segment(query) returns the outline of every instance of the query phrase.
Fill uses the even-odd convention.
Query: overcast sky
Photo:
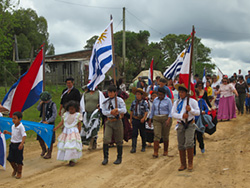
[[[202,39],[202,42],[208,47],[212,49],[211,57],[213,62],[221,69],[224,74],[230,75],[234,72],[238,73],[238,69],[242,69],[243,74],[247,74],[247,70],[250,70],[250,0],[156,0],[152,1],[146,0],[20,0],[20,7],[34,9],[39,16],[44,16],[48,22],[49,38],[50,42],[55,46],[56,54],[82,50],[88,39],[95,35],[100,35],[104,28],[108,25],[111,13],[113,15],[114,25],[114,32],[122,30],[122,7],[126,7],[126,30],[138,32],[140,30],[147,30],[151,33],[150,41],[160,41],[160,39],[168,34],[190,34],[192,29],[193,24],[196,29],[196,36]]]

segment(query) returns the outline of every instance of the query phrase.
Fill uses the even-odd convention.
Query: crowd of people
[[[57,145],[58,149],[57,156],[57,160],[68,161],[70,166],[74,166],[79,158],[81,158],[83,145],[88,145],[88,150],[96,149],[98,134],[102,122],[104,126],[103,147],[103,158],[102,165],[107,165],[109,160],[109,148],[116,145],[117,149],[117,158],[113,164],[122,164],[123,140],[127,142],[132,138],[131,155],[137,152],[137,143],[139,132],[141,139],[141,152],[145,152],[147,147],[153,143],[153,158],[158,158],[159,154],[160,144],[163,143],[163,156],[174,157],[168,153],[169,140],[169,136],[174,118],[177,122],[175,129],[177,133],[178,147],[181,165],[178,170],[181,171],[187,169],[192,172],[193,166],[193,156],[196,155],[196,141],[198,141],[201,153],[205,153],[205,146],[203,138],[203,134],[208,130],[216,127],[217,120],[230,120],[235,117],[238,109],[238,115],[244,114],[244,104],[246,108],[246,113],[250,113],[250,70],[245,78],[241,73],[240,69],[238,75],[235,73],[230,77],[224,74],[222,80],[218,80],[217,76],[213,76],[207,75],[205,84],[200,80],[198,75],[195,75],[195,92],[188,92],[188,88],[184,85],[175,81],[157,77],[152,86],[147,86],[146,82],[139,76],[137,86],[130,90],[135,96],[128,113],[125,102],[129,97],[122,79],[118,80],[118,86],[110,85],[105,93],[97,89],[89,91],[87,87],[83,87],[84,92],[82,96],[79,90],[74,87],[74,78],[65,79],[67,88],[62,91],[60,107],[58,112],[56,105],[52,100],[51,94],[45,91],[40,96],[41,101],[38,105],[37,110],[40,111],[41,123],[54,125],[57,115],[61,116],[61,120],[59,124],[53,128],[54,133],[49,149],[41,137],[37,136],[39,142],[42,150],[41,155],[45,159],[50,159],[52,155],[53,144],[56,138],[55,131],[61,127],[63,132],[57,137],[58,142]],[[2,133],[11,135],[11,143],[9,147],[9,155],[7,159],[10,163],[13,169],[12,177],[21,178],[23,161],[23,149],[26,136],[25,129],[21,122],[22,118],[22,112],[15,112],[13,115],[13,121],[12,132],[5,131]]]

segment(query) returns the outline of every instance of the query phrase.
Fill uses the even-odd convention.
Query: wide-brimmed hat
[[[51,99],[52,97],[50,93],[46,91],[42,92],[40,95],[40,99],[43,101],[47,101]]]
[[[184,83],[180,84],[177,84],[174,86],[177,91],[179,91],[179,88],[183,88],[184,89],[188,92],[188,88],[186,87]],[[194,92],[193,94],[193,91],[190,90],[190,96],[193,96]]]
[[[146,97],[149,95],[145,92],[144,92],[142,88],[138,88],[134,87],[132,89],[132,93],[135,94],[138,92],[142,94],[144,96],[142,97]]]

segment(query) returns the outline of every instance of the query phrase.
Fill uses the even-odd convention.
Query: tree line
[[[38,16],[35,10],[22,8],[18,9],[14,9],[20,1],[16,1],[13,5],[12,0],[0,0],[0,66],[1,70],[7,70],[0,72],[0,83],[5,82],[12,85],[14,78],[14,80],[18,78],[18,68],[17,64],[13,62],[13,53],[15,38],[16,35],[19,59],[26,59],[34,57],[37,55],[37,51],[43,42],[45,43],[46,55],[54,55],[55,49],[53,45],[49,41],[49,37],[47,20],[42,16]],[[167,67],[173,63],[180,52],[190,44],[184,41],[190,36],[183,34],[178,35],[174,34],[169,34],[162,38],[161,38],[159,42],[149,42],[150,35],[149,31],[144,30],[138,32],[126,31],[126,60],[124,65],[121,63],[119,64],[120,76],[124,77],[127,81],[130,81],[141,71],[149,68],[151,60],[154,57],[154,69],[164,72]],[[204,66],[208,74],[211,74],[215,66],[211,61],[210,52],[211,54],[211,49],[207,47],[202,43],[200,38],[195,37],[194,56],[193,66],[195,73],[202,77]],[[114,33],[115,54],[120,57],[122,57],[122,30]],[[94,36],[86,41],[85,49],[91,49],[93,46],[98,36]]]

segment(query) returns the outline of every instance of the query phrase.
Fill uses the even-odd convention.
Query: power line
[[[116,27],[115,27],[114,31],[116,31],[116,30],[123,20],[122,18]]]
[[[67,4],[81,6],[83,7],[94,8],[109,9],[122,9],[119,7],[120,8],[116,7],[109,7],[95,6],[86,5],[77,3],[67,2],[69,1],[57,0],[53,0],[56,1]]]
[[[137,19],[137,20],[145,25],[150,28],[154,31],[161,35],[162,36],[164,35],[159,31],[158,31],[152,27],[145,23],[132,13],[126,9],[128,13]]]
[[[250,35],[250,33],[246,33],[232,32],[224,31],[214,30],[198,27],[195,28],[198,29],[208,32],[213,33],[215,32],[220,33],[231,34],[246,35]]]

